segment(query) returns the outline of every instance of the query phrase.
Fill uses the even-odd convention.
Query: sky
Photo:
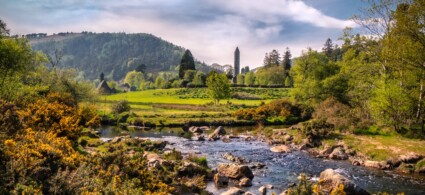
[[[106,32],[149,33],[190,50],[196,59],[206,63],[233,64],[233,55],[235,48],[239,47],[241,54],[241,67],[248,66],[254,68],[262,65],[265,53],[277,49],[282,55],[288,46],[293,56],[298,56],[309,47],[320,50],[328,37],[336,43],[345,27],[358,27],[349,17],[359,13],[360,8],[364,6],[361,0],[215,0],[52,0],[0,0],[0,19],[6,23],[12,34],[72,32],[90,31],[99,33]]]

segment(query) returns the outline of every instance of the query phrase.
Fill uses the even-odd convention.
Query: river
[[[348,161],[337,161],[314,158],[304,152],[298,151],[287,154],[274,153],[269,150],[270,146],[263,142],[257,141],[246,141],[242,138],[238,139],[234,139],[229,143],[225,143],[219,140],[214,142],[206,141],[194,141],[180,136],[182,131],[181,128],[167,128],[162,130],[138,131],[129,131],[130,135],[134,137],[144,137],[156,140],[165,140],[169,142],[167,149],[175,148],[184,154],[195,153],[201,156],[206,156],[210,167],[215,168],[221,163],[230,163],[221,156],[227,152],[232,153],[233,155],[242,157],[252,163],[259,162],[266,164],[266,168],[254,170],[253,187],[242,188],[243,190],[258,193],[258,188],[265,184],[271,184],[275,187],[270,192],[281,193],[290,183],[297,183],[297,178],[300,173],[305,173],[313,178],[317,178],[323,170],[329,168],[336,169],[362,188],[371,193],[383,191],[395,194],[401,192],[408,194],[425,194],[425,177],[419,176],[414,177],[395,174],[390,171],[377,170],[358,166],[354,166]],[[120,135],[120,131],[113,127],[103,127],[101,137],[105,139],[111,138]],[[207,186],[207,190],[216,194],[226,191],[227,188],[216,188],[213,182],[209,182]],[[240,127],[236,128],[226,128],[226,132],[243,133],[249,131],[251,127]]]

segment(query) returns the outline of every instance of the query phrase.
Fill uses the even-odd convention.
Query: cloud
[[[222,64],[233,64],[233,52],[237,45],[241,51],[241,64],[253,67],[261,65],[264,53],[276,48],[282,52],[289,46],[294,56],[298,56],[305,47],[320,48],[328,36],[334,38],[347,26],[356,27],[352,21],[332,17],[301,1],[291,0],[207,0],[203,1],[193,0],[105,0],[101,1],[67,0],[60,1],[50,0],[36,0],[14,1],[0,0],[0,13],[14,33],[22,34],[36,32],[44,32],[51,33],[67,31],[123,32],[132,33],[144,32],[158,36],[175,44],[190,49],[197,59],[210,64],[216,62]]]

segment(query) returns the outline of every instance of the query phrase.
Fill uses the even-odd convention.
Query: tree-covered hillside
[[[32,39],[31,42],[34,50],[40,50],[48,54],[51,58],[53,62],[59,61],[58,67],[76,68],[84,73],[85,78],[90,79],[94,79],[98,77],[101,72],[104,72],[106,77],[116,80],[123,79],[128,71],[134,70],[138,65],[146,64],[146,71],[154,73],[161,71],[177,71],[177,67],[185,50],[183,48],[149,34],[102,33],[98,34],[90,33],[74,34],[61,34],[46,37],[39,39]],[[205,69],[205,66],[201,65],[201,69]]]

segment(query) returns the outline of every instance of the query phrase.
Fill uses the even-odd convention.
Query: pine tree
[[[329,58],[332,58],[332,56],[334,48],[332,41],[330,38],[328,38],[325,43],[323,48],[322,49],[323,53]]]
[[[185,72],[187,70],[196,70],[195,67],[194,59],[190,51],[191,50],[186,50],[181,60],[179,72],[179,78],[182,79],[184,78]]]
[[[282,64],[286,73],[290,73],[289,72],[291,68],[291,58],[292,56],[290,51],[288,47],[287,46],[283,59]]]

